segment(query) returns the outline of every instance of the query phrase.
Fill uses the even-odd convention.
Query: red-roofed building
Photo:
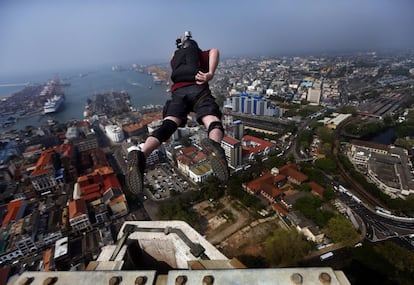
[[[271,205],[272,209],[273,209],[279,213],[280,214],[284,216],[286,216],[288,213],[288,211],[283,207],[279,204],[278,203],[274,203]]]
[[[198,150],[195,146],[187,146],[189,147],[185,147],[180,150],[181,154],[187,156],[192,156],[199,151]]]
[[[54,264],[52,256],[52,249],[48,248],[50,249],[45,250],[43,254],[43,271],[47,272],[55,270],[54,269]]]
[[[311,189],[311,193],[315,195],[320,196],[322,198],[323,198],[324,190],[324,188],[320,185],[317,183],[313,181],[312,181],[308,183],[310,185]]]
[[[30,175],[32,184],[34,188],[38,193],[42,195],[56,191],[63,183],[63,178],[60,182],[56,180],[56,170],[59,169],[59,161],[58,157],[56,153],[53,149],[47,149],[41,153],[41,155],[36,164],[35,168]]]
[[[278,174],[274,175],[272,172],[268,172],[256,179],[247,183],[244,183],[242,186],[244,190],[251,194],[257,195],[259,194],[271,202],[274,202],[276,198],[280,196],[283,192],[278,188],[283,184],[286,179],[285,175]]]
[[[276,201],[282,193],[280,189],[287,181],[299,185],[307,180],[308,178],[307,176],[300,172],[295,164],[288,164],[278,169],[279,168],[275,168],[252,181],[242,184],[243,189],[247,192],[254,195],[259,195],[259,194],[265,198],[272,203]]]
[[[178,167],[181,171],[187,175],[189,171],[190,167],[194,166],[195,165],[200,164],[206,161],[207,157],[206,155],[195,147],[193,146],[188,146],[190,147],[185,147],[180,150],[180,152],[177,157],[177,163]]]
[[[286,165],[285,165],[278,170],[280,174],[281,174],[285,175],[290,182],[294,184],[299,185],[308,180],[308,177],[304,174],[300,172],[297,165],[295,164],[290,163]]]
[[[109,163],[104,152],[101,148],[96,148],[90,150],[84,151],[80,153],[80,173],[84,173],[88,170],[92,169],[94,170],[102,167],[109,166]]]
[[[260,191],[262,191],[266,185],[273,185],[277,187],[278,188],[283,184],[286,178],[286,176],[282,175],[275,175],[271,172],[267,172],[258,178],[254,180],[247,183],[243,183],[243,186],[242,184],[244,190],[251,194],[260,194]]]
[[[143,120],[147,120],[152,122],[162,120],[162,112],[158,111],[159,112],[152,112],[143,114]]]
[[[72,228],[76,231],[80,231],[84,230],[91,229],[91,224],[89,219],[86,205],[85,201],[81,199],[76,199],[78,200],[73,200],[69,201],[69,222]]]
[[[147,125],[153,122],[152,118],[148,120],[142,120],[141,122],[123,126],[123,130],[129,137],[142,135],[143,134],[148,133],[148,129]]]
[[[248,135],[244,135],[242,141],[242,150],[243,160],[250,160],[254,159],[255,156],[263,156],[276,149],[276,144],[270,142],[253,136]]]
[[[129,213],[127,202],[125,195],[121,195],[117,197],[112,199],[111,199],[108,205],[112,212],[114,218],[115,217],[120,217],[125,215]]]
[[[74,199],[80,199],[86,202],[91,202],[90,205],[94,207],[95,217],[101,217],[96,219],[98,221],[105,221],[108,213],[108,207],[111,209],[114,216],[120,216],[125,215],[129,211],[125,200],[125,204],[122,204],[122,199],[125,199],[124,194],[122,193],[121,186],[112,168],[108,167],[102,167],[95,170],[91,173],[87,175],[79,177],[75,185],[74,194]],[[123,198],[118,198],[122,196]]]
[[[65,180],[72,181],[77,177],[75,154],[74,153],[74,146],[71,144],[62,144],[58,146],[44,150],[41,154],[30,176],[32,184],[37,193],[43,195],[54,192],[57,190],[62,188]]]
[[[190,146],[181,149],[178,153],[176,160],[179,170],[195,182],[203,182],[208,177],[213,174],[213,172],[210,164],[205,153],[204,153],[194,146]]]
[[[112,168],[108,167],[102,167],[97,169],[93,172],[87,175],[82,176],[77,179],[77,186],[75,186],[74,195],[74,199],[82,199],[85,201],[90,201],[103,196],[105,192],[109,191],[111,189],[121,189],[121,186]]]
[[[2,227],[6,227],[11,221],[14,221],[19,219],[22,218],[27,204],[25,200],[21,199],[17,199],[12,201],[7,204],[7,214],[4,218],[2,223]]]
[[[271,184],[266,184],[263,187],[262,191],[261,189],[261,195],[266,198],[269,202],[273,203],[282,193],[282,191],[276,187]]]

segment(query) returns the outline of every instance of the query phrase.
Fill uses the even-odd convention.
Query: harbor
[[[18,130],[30,126],[37,127],[48,123],[48,119],[59,122],[65,122],[73,120],[82,120],[87,99],[96,94],[111,92],[119,92],[123,91],[127,92],[130,98],[131,107],[137,109],[150,104],[159,104],[163,105],[168,98],[168,94],[166,94],[164,84],[158,85],[154,83],[152,75],[145,72],[140,72],[133,70],[128,70],[121,72],[113,72],[110,67],[98,67],[75,71],[63,72],[57,74],[65,84],[61,86],[65,99],[57,112],[44,114],[44,106],[46,99],[38,98],[43,89],[54,73],[46,74],[41,78],[35,79],[40,83],[31,83],[30,86],[21,86],[22,89],[11,94],[1,98],[0,113],[0,122],[5,122],[12,116],[14,120],[2,126],[1,131],[4,132],[15,129]],[[32,78],[22,77],[13,80],[16,82],[34,82]],[[78,74],[89,74],[82,77]]]

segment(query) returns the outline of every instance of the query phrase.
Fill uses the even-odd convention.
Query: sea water
[[[154,84],[152,76],[144,72],[137,72],[132,70],[118,71],[112,71],[111,66],[105,66],[79,70],[70,70],[58,72],[45,72],[34,74],[30,74],[5,78],[0,78],[0,96],[7,96],[24,88],[21,84],[29,82],[30,83],[42,84],[56,77],[71,85],[63,87],[66,99],[59,112],[45,115],[40,115],[28,118],[20,118],[14,125],[0,130],[19,129],[23,128],[28,125],[35,126],[39,126],[45,123],[48,119],[52,119],[62,123],[74,119],[82,120],[84,109],[87,99],[98,93],[127,91],[131,99],[131,103],[132,107],[137,108],[150,104],[163,104],[167,100],[169,95],[166,91],[168,87],[164,84]]]

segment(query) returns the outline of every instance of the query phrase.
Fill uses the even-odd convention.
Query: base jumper
[[[207,128],[208,137],[202,140],[201,145],[212,167],[214,174],[220,181],[224,182],[228,181],[229,173],[224,151],[220,144],[224,134],[224,129],[221,121],[222,115],[219,107],[211,93],[208,82],[213,78],[219,62],[219,52],[217,48],[202,51],[198,46],[197,42],[193,40],[190,32],[186,32],[184,37],[177,39],[177,48],[172,56],[171,63],[172,70],[171,79],[173,83],[171,90],[172,95],[171,100],[167,100],[163,112],[163,120],[161,126],[153,132],[146,140],[142,147],[135,146],[128,149],[126,183],[130,192],[137,194],[143,191],[143,183],[147,157],[164,142],[168,140],[177,129],[179,127],[184,127],[187,121],[187,115],[191,112],[195,112],[198,124],[202,124]]]

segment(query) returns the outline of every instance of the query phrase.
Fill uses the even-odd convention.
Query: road
[[[352,212],[360,219],[356,219],[362,223],[361,227],[363,227],[366,232],[365,238],[370,241],[375,242],[389,239],[396,240],[404,244],[414,252],[414,242],[407,241],[407,236],[414,233],[414,222],[408,222],[400,221],[378,215],[373,209],[377,206],[382,206],[382,203],[375,197],[365,191],[362,186],[355,182],[353,178],[343,167],[338,158],[339,146],[339,140],[338,135],[340,132],[340,127],[336,132],[334,153],[340,174],[343,178],[352,188],[352,194],[364,201],[363,203],[359,203],[350,196],[339,192],[337,194],[339,200],[352,210]],[[305,158],[300,154],[299,145],[297,142],[289,150],[298,162]],[[299,131],[304,129],[311,124],[312,119],[308,118],[299,128]],[[328,180],[333,184],[338,184],[330,176],[325,175]]]
[[[381,216],[377,214],[374,210],[364,203],[358,203],[348,195],[342,193],[338,193],[338,198],[357,215],[364,224],[366,231],[365,238],[372,242],[376,242],[390,239],[397,240],[394,238],[400,239],[402,243],[409,235],[414,234],[414,221],[401,221],[394,219]],[[414,251],[414,244],[407,243],[406,247]]]

